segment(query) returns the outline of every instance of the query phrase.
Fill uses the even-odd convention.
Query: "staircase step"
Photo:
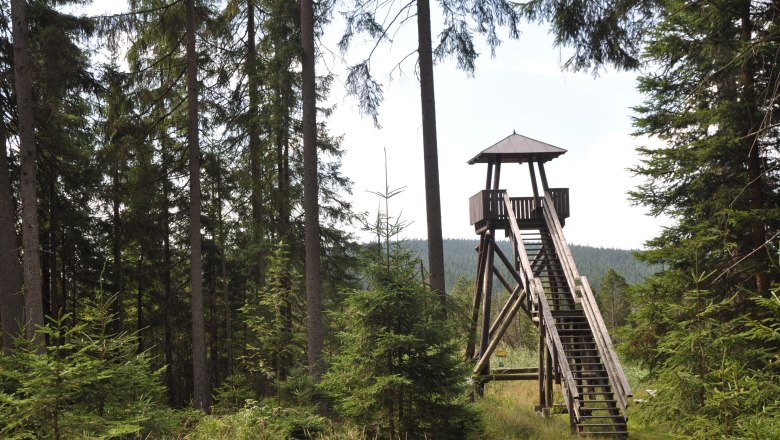
[[[615,399],[600,399],[598,400],[584,400],[583,403],[605,403],[609,404],[611,403],[613,404],[617,402]],[[607,409],[609,408],[595,407],[589,407],[589,409]]]
[[[582,419],[590,420],[597,419],[602,419],[609,418],[615,420],[613,419],[618,419],[624,422],[625,418],[623,415],[583,415],[579,417]]]
[[[617,423],[579,423],[578,426],[583,427],[617,427],[621,424]]]
[[[580,407],[580,412],[586,411],[592,413],[595,411],[615,411],[616,409],[616,405],[615,407],[614,403],[612,407],[600,407],[602,408],[594,407]],[[594,402],[602,402],[600,401],[591,401]],[[601,416],[596,415],[596,416],[601,417]]]

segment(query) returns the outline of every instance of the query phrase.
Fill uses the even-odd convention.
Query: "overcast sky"
[[[632,107],[641,103],[642,97],[636,90],[635,73],[607,71],[595,78],[591,73],[563,73],[560,67],[566,56],[552,45],[552,39],[543,27],[524,24],[522,36],[516,41],[506,40],[497,50],[495,58],[483,46],[473,78],[456,69],[454,60],[440,63],[435,68],[439,162],[444,238],[475,238],[468,216],[468,198],[483,188],[486,170],[485,164],[467,165],[466,160],[514,132],[566,149],[567,153],[545,165],[550,186],[570,188],[571,217],[567,220],[564,232],[570,243],[619,248],[641,248],[644,242],[657,234],[663,221],[646,216],[644,208],[632,206],[625,193],[640,182],[626,170],[639,161],[634,149],[638,145],[654,145],[649,140],[632,138]],[[357,211],[376,214],[379,199],[368,191],[384,190],[383,148],[387,148],[390,188],[406,187],[406,191],[391,200],[390,214],[412,222],[403,234],[407,238],[425,238],[426,228],[419,88],[413,56],[394,71],[395,65],[416,49],[416,25],[413,19],[393,37],[393,44],[380,46],[373,55],[372,70],[384,84],[385,101],[380,110],[381,130],[374,127],[371,119],[360,115],[355,99],[343,96],[344,65],[360,60],[374,45],[356,38],[348,60],[338,59],[335,43],[344,29],[336,13],[336,20],[319,43],[324,57],[317,66],[319,75],[331,70],[337,77],[327,105],[335,105],[336,110],[327,122],[330,132],[344,138],[343,172],[355,183],[351,200]],[[502,169],[502,186],[514,197],[531,195],[527,167],[514,165]],[[95,0],[88,10],[92,14],[126,10],[126,4],[113,0]],[[438,31],[434,23],[434,41]]]
[[[638,163],[636,145],[654,145],[649,140],[632,138],[632,107],[641,103],[642,97],[636,90],[636,73],[607,71],[595,78],[591,73],[562,73],[561,52],[553,47],[551,38],[543,28],[527,24],[519,41],[507,41],[498,49],[494,59],[484,48],[473,79],[457,69],[453,60],[435,66],[435,78],[443,234],[445,238],[474,238],[474,228],[469,224],[468,198],[484,187],[486,168],[485,164],[467,165],[467,161],[481,151],[515,132],[566,149],[567,153],[545,165],[550,187],[570,187],[571,215],[563,231],[570,243],[619,248],[641,248],[644,242],[659,233],[661,221],[647,216],[643,208],[632,206],[625,193],[641,182],[625,169]],[[407,186],[406,192],[391,200],[390,212],[414,223],[404,233],[409,238],[425,238],[426,228],[419,87],[412,62],[406,62],[405,76],[386,77],[394,64],[414,48],[415,26],[409,26],[410,36],[397,36],[392,46],[375,52],[374,71],[385,80],[385,102],[380,110],[381,129],[374,128],[371,119],[360,116],[355,99],[345,98],[339,84],[333,89],[331,100],[338,108],[327,124],[334,135],[344,135],[344,172],[354,180],[353,201],[357,210],[376,213],[379,199],[366,191],[378,191],[384,188],[382,149],[387,148],[390,188]],[[526,164],[502,167],[502,187],[514,197],[532,195]]]

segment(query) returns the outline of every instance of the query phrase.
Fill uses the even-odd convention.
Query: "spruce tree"
[[[241,309],[243,320],[247,328],[247,355],[242,359],[246,370],[253,375],[260,375],[273,381],[278,388],[296,365],[300,365],[304,362],[305,328],[302,324],[304,317],[304,304],[298,293],[301,288],[301,276],[291,263],[288,246],[282,242],[270,257],[267,269],[266,284],[255,294],[250,295]],[[263,382],[256,379],[250,382],[256,383]]]
[[[628,352],[648,365],[657,376],[659,392],[645,413],[654,418],[672,422],[681,433],[697,438],[732,437],[756,437],[746,420],[776,423],[776,417],[764,410],[771,402],[763,393],[738,395],[730,391],[733,386],[756,389],[772,386],[764,372],[773,370],[777,346],[765,341],[745,342],[749,322],[763,322],[771,326],[779,320],[768,307],[755,307],[770,296],[769,286],[780,277],[774,258],[778,224],[777,122],[773,109],[778,84],[775,33],[779,17],[775,6],[740,0],[713,4],[687,3],[674,0],[661,3],[659,23],[649,34],[645,57],[659,68],[656,73],[641,75],[638,88],[647,96],[644,103],[636,108],[638,133],[658,137],[665,145],[659,148],[641,148],[642,163],[633,169],[646,182],[631,193],[635,201],[649,208],[652,214],[665,214],[673,219],[673,224],[647,243],[649,250],[639,254],[642,259],[665,269],[645,283],[636,297],[639,308],[633,319],[635,325],[626,345]]]
[[[40,257],[37,184],[37,162],[38,156],[34,126],[33,65],[30,43],[27,2],[23,0],[11,1],[14,57],[14,74],[22,171],[21,183],[22,217],[23,270],[26,334],[27,338],[37,340],[41,350],[45,350],[44,342],[36,329],[44,325],[44,319]]]
[[[151,370],[151,355],[147,352],[138,353],[136,336],[128,333],[117,334],[111,333],[113,317],[110,302],[98,293],[98,302],[86,302],[82,324],[69,326],[70,317],[67,313],[40,330],[53,342],[47,353],[38,354],[36,344],[20,340],[18,348],[12,355],[0,356],[0,435],[4,438],[111,438],[148,433],[154,424],[170,416],[162,404],[163,387],[160,380],[160,370]]]
[[[395,438],[462,438],[476,426],[470,410],[465,404],[465,391],[468,366],[461,354],[461,341],[456,339],[457,327],[453,320],[441,320],[443,303],[438,292],[429,289],[420,278],[419,261],[403,243],[391,242],[404,226],[399,219],[392,220],[387,211],[378,215],[376,223],[369,228],[377,233],[378,243],[366,248],[363,257],[365,288],[345,291],[343,309],[333,313],[339,346],[320,387],[331,397],[338,412],[379,436]],[[380,195],[386,201],[400,190],[391,191],[388,186]]]

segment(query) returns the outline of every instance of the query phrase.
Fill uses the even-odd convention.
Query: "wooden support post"
[[[545,346],[545,352],[546,366],[544,376],[546,384],[545,385],[547,395],[546,396],[546,401],[549,406],[553,406],[553,401],[552,397],[553,391],[553,365],[552,354],[549,349]]]
[[[538,210],[541,206],[541,200],[539,194],[534,168],[534,162],[529,160],[528,164],[534,197],[534,208]]]
[[[497,190],[499,189],[500,177],[501,168],[501,164],[500,160],[495,163],[495,170],[492,189]]]
[[[542,161],[538,162],[539,172],[540,170],[540,176],[544,192],[545,191],[549,191],[549,187],[546,175],[544,168]]]
[[[490,188],[491,190],[491,183],[493,170],[493,166],[494,162],[491,158],[488,162],[487,176],[486,180],[485,189],[489,190]]]
[[[478,362],[473,371],[475,375],[481,375],[490,374],[489,361],[490,357],[508,328],[509,324],[521,307],[522,303],[518,301],[515,301],[506,318],[496,332],[495,337],[492,338],[486,350],[482,353]]]
[[[545,386],[545,380],[543,380],[543,374],[540,374],[545,371],[544,369],[544,353],[546,348],[545,343],[545,336],[546,330],[543,324],[542,326],[540,320],[539,333],[539,343],[538,348],[539,360],[539,364],[538,368],[540,373],[538,385],[539,389],[539,412],[543,411],[547,404],[545,400],[546,394],[544,386]]]
[[[482,274],[484,270],[486,256],[485,247],[487,231],[480,235],[480,243],[477,249],[478,257],[476,272],[476,282],[472,307],[472,312],[466,350],[466,359],[472,359],[475,353],[476,333],[482,295],[483,279]]]
[[[482,275],[484,277],[482,293],[482,318],[480,344],[479,354],[481,359],[487,351],[489,341],[490,314],[492,291],[492,284],[493,274],[492,270],[493,264],[493,249],[495,245],[492,229],[486,239],[486,260]],[[489,363],[485,365],[485,369],[477,372],[481,374],[487,374],[489,371]]]

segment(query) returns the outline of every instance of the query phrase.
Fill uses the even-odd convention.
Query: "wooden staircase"
[[[525,223],[521,229],[510,198],[503,191],[502,219],[512,243],[513,258],[507,258],[491,245],[487,252],[496,252],[518,284],[488,332],[484,333],[474,372],[480,384],[492,380],[502,380],[490,367],[489,360],[507,325],[518,310],[523,310],[537,326],[540,332],[539,365],[534,376],[526,379],[538,379],[540,386],[540,408],[546,411],[557,406],[552,401],[553,383],[560,384],[565,403],[563,411],[569,414],[572,431],[580,435],[624,438],[628,436],[626,410],[631,392],[586,277],[579,275],[564,237],[550,192],[545,190],[535,214],[538,221]],[[492,257],[481,258],[477,268],[484,267],[484,273],[499,273],[494,269]],[[489,279],[487,275],[483,292],[490,292]],[[489,302],[485,302],[483,309],[489,308]],[[501,282],[509,289],[507,280]],[[475,307],[480,297],[475,296]],[[467,346],[467,355],[473,349]]]
[[[541,227],[538,231],[531,233],[524,233],[522,238],[527,254],[531,256],[533,276],[541,280],[557,333],[580,397],[579,406],[579,418],[573,421],[575,432],[590,435],[625,437],[628,435],[626,418],[618,404],[606,367],[600,355],[594,335],[584,311],[577,303],[568,284],[562,264],[549,231],[546,227]],[[533,311],[534,321],[538,322],[538,311]]]

